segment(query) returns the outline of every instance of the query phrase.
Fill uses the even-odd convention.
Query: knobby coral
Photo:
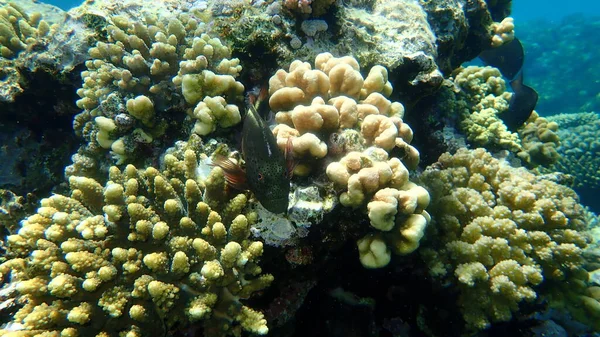
[[[361,76],[359,63],[352,56],[336,57],[329,53],[322,53],[315,58],[315,69],[308,63],[297,60],[291,63],[288,71],[281,69],[269,80],[270,106],[275,112],[278,124],[273,131],[282,150],[291,142],[295,159],[299,162],[294,173],[302,176],[321,173],[315,171],[322,159],[330,162],[325,171],[328,178],[342,192],[339,199],[342,205],[367,212],[372,226],[377,231],[358,241],[361,262],[365,267],[373,268],[383,267],[389,263],[392,251],[401,254],[408,254],[417,248],[429,218],[425,210],[429,201],[427,191],[409,181],[409,168],[414,169],[418,165],[419,153],[410,143],[413,137],[412,129],[403,121],[404,109],[403,104],[387,99],[393,90],[385,67],[373,66],[366,77]]]

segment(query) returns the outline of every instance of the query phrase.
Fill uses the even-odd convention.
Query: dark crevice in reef
[[[75,88],[81,84],[80,73],[82,69],[79,67],[66,74],[56,74],[40,69],[32,72],[27,69],[21,69],[21,87],[28,88],[11,103],[0,103],[0,138],[3,145],[0,149],[0,159],[2,163],[0,171],[0,188],[7,188],[20,195],[31,193],[46,196],[52,188],[64,181],[64,167],[69,164],[71,155],[80,143],[73,132],[72,125],[73,115],[79,111],[74,102],[78,99]]]

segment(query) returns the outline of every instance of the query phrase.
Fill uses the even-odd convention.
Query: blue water
[[[74,0],[48,0],[44,1],[41,2],[43,2],[54,5],[63,9],[64,10],[68,10],[73,7],[75,7],[82,3],[82,1]]]
[[[527,21],[537,19],[544,19],[554,21],[558,21],[564,17],[577,13],[584,13],[587,15],[600,15],[600,2],[591,0],[571,0],[567,1],[561,0],[517,0],[513,2],[512,9],[513,9],[511,17],[514,17],[517,25],[518,26],[519,21]]]

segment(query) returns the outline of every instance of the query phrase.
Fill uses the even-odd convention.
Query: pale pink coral
[[[314,16],[319,16],[325,14],[327,10],[336,0],[283,0],[283,6],[292,11],[304,14],[311,14]]]
[[[284,0],[284,6],[289,9],[293,11],[296,11],[301,13],[308,14],[312,13],[312,9],[311,6],[312,0]]]

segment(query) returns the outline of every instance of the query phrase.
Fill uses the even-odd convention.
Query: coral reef
[[[39,40],[46,38],[50,33],[51,27],[42,17],[41,13],[37,12],[28,15],[24,10],[14,3],[9,3],[0,9],[0,28],[2,32],[0,34],[0,56],[9,59],[16,58],[20,52],[32,47]]]
[[[482,67],[470,66],[459,71],[454,78],[454,82],[464,95],[463,99],[467,100],[471,110],[461,112],[461,128],[466,133],[467,139],[477,146],[506,149],[516,152],[520,147],[518,135],[509,131],[502,121],[497,115],[508,110],[511,94],[506,89],[506,85],[498,69],[490,67]]]
[[[365,79],[361,74],[358,62],[352,57],[337,58],[329,53],[322,53],[315,58],[315,70],[308,62],[293,61],[288,71],[281,69],[269,80],[269,105],[276,114],[275,119],[279,124],[272,130],[282,151],[291,142],[294,157],[298,163],[293,173],[300,176],[319,173],[314,171],[319,165],[317,160],[333,161],[326,168],[327,177],[343,192],[340,196],[340,203],[347,207],[366,209],[373,228],[384,233],[369,235],[358,242],[362,264],[373,269],[387,265],[391,256],[390,245],[397,254],[407,254],[415,250],[430,217],[424,211],[429,201],[427,191],[409,182],[407,167],[415,170],[419,159],[418,151],[410,145],[413,136],[410,127],[402,121],[404,109],[401,103],[389,101],[386,97],[393,92],[386,69],[381,66],[373,66]]]
[[[598,141],[598,135],[600,131],[600,119],[597,113],[592,113],[565,114],[561,114],[548,117],[547,119],[559,125],[560,128],[558,134],[561,139],[561,146],[557,149],[560,156],[558,161],[551,166],[552,170],[560,171],[575,176],[574,187],[587,187],[593,189],[600,188],[600,159],[599,155],[600,149],[600,144]]]
[[[335,3],[335,0],[283,0],[283,6],[291,11],[303,14],[311,14],[314,16],[318,16],[322,15],[326,13],[328,8]]]
[[[434,92],[442,81],[442,75],[436,65],[436,52],[435,37],[427,21],[427,14],[417,2],[410,0],[398,2],[374,1],[356,4],[350,3],[342,8],[335,5],[329,7],[329,11],[335,7],[335,15],[328,15],[316,20],[294,10],[291,14],[288,5],[302,11],[317,4],[331,3],[331,1],[277,1],[269,5],[241,5],[228,7],[215,4],[209,4],[214,25],[210,29],[232,44],[232,48],[246,57],[249,64],[255,63],[256,72],[249,74],[253,77],[259,76],[262,65],[256,62],[255,56],[275,61],[273,65],[285,66],[295,59],[311,60],[321,52],[328,51],[335,55],[353,55],[363,66],[384,65],[397,80],[398,85],[397,92],[407,99],[415,99],[425,94]],[[370,30],[364,30],[361,26],[368,26]]]
[[[560,160],[561,155],[558,149],[561,142],[561,135],[558,124],[541,116],[534,110],[531,116],[517,132],[521,141],[521,148],[517,155],[525,164],[531,167],[541,166],[542,167],[548,167]]]
[[[17,195],[10,190],[0,189],[0,235],[4,236],[10,234],[16,233],[19,227],[19,221],[29,214],[33,214],[35,210],[35,204],[33,196],[29,195],[26,197]]]
[[[433,223],[425,245],[420,251],[429,265],[431,276],[443,283],[455,286],[459,294],[458,302],[468,327],[474,329],[484,329],[494,322],[510,320],[513,314],[519,310],[519,304],[532,301],[541,296],[549,296],[563,284],[568,283],[572,285],[572,292],[583,291],[579,285],[587,281],[587,273],[583,268],[582,252],[589,240],[584,231],[587,227],[584,209],[579,203],[576,193],[569,188],[537,176],[522,168],[513,168],[506,162],[494,158],[483,149],[470,150],[461,149],[455,155],[443,154],[436,165],[427,169],[421,177],[431,194],[432,200],[429,210]],[[544,287],[538,287],[543,281]]]
[[[67,18],[65,12],[53,6],[30,0],[16,1],[0,1],[0,62],[2,66],[0,72],[0,124],[2,148],[0,159],[3,163],[0,175],[0,187],[8,189],[19,195],[36,194],[44,196],[63,181],[64,166],[68,164],[70,156],[76,148],[77,141],[72,132],[72,114],[75,113],[73,84],[80,80],[78,71],[73,71],[87,52],[88,45],[87,40],[95,37],[77,24],[74,20]]]
[[[203,34],[203,25],[188,15],[182,14],[177,17],[159,17],[148,14],[143,23],[130,20],[123,16],[110,17],[112,24],[107,27],[109,42],[100,42],[88,52],[92,60],[86,62],[87,71],[82,72],[83,86],[77,93],[81,98],[76,104],[84,111],[75,117],[74,127],[77,134],[84,137],[88,143],[80,151],[79,155],[88,159],[109,148],[118,163],[134,162],[143,156],[142,147],[160,147],[166,133],[181,132],[181,120],[185,117],[184,111],[195,124],[191,131],[205,136],[219,127],[231,127],[242,120],[236,103],[244,89],[243,85],[235,80],[241,69],[238,59],[230,58],[230,51],[219,39]],[[81,174],[85,172],[83,160],[75,158],[70,174]]]
[[[367,47],[355,46],[356,42],[347,44],[355,48],[344,52],[355,56],[364,65],[371,65],[378,64],[387,68],[395,79],[397,92],[407,100],[413,95],[422,95],[433,92],[442,83],[442,76],[435,62],[437,55],[435,36],[427,20],[427,12],[415,1],[410,0],[397,2],[379,0],[374,2],[371,8],[346,8],[344,20],[340,24],[348,30],[343,33],[345,37],[362,42]],[[365,34],[361,27],[369,27],[370,34]],[[407,77],[408,73],[415,74]]]
[[[16,61],[22,51],[34,50],[37,44],[43,44],[51,33],[52,27],[47,21],[43,20],[40,12],[27,13],[24,9],[14,3],[8,3],[0,7],[0,63],[2,66],[0,86],[0,101],[13,101],[16,96],[24,91],[20,84],[21,76],[19,68],[19,64],[21,60]]]
[[[325,215],[331,213],[334,208],[338,203],[333,191],[315,186],[301,186],[292,184],[289,200],[289,205],[287,215],[285,216],[274,214],[268,211],[258,203],[255,203],[251,206],[258,216],[256,223],[252,224],[251,232],[256,237],[261,239],[265,244],[277,247],[294,246],[298,244],[300,240],[308,235],[311,227],[322,223]]]
[[[585,113],[563,114],[549,116],[547,119],[559,125],[558,135],[561,139],[561,145],[557,149],[559,156],[558,160],[542,172],[558,171],[565,173],[572,177],[572,181],[568,182],[579,194],[583,202],[597,212],[600,210],[600,202],[597,197],[597,192],[600,187],[600,161],[598,154],[600,147],[598,140],[598,135],[600,131],[600,119],[596,112]]]
[[[485,1],[468,1],[462,0],[454,1],[433,0],[429,1],[419,1],[419,3],[427,13],[427,20],[436,37],[437,54],[436,61],[439,68],[445,74],[449,74],[463,63],[473,59],[482,51],[490,47],[493,36],[494,21],[501,21],[504,17],[493,20]]]
[[[40,83],[40,79],[33,80],[31,74],[51,75],[53,82],[61,82],[61,77],[69,77],[71,71],[85,60],[90,41],[98,38],[97,32],[90,28],[84,18],[73,18],[63,11],[53,6],[32,0],[22,0],[17,2],[0,1],[0,63],[2,67],[0,79],[0,104],[15,102],[19,96],[31,89],[43,88],[44,83]],[[12,108],[8,104],[6,110]]]
[[[447,104],[443,103],[447,109],[446,116],[452,118],[457,118],[461,130],[472,145],[498,151],[502,149],[512,151],[527,167],[548,166],[555,162],[559,157],[557,150],[560,143],[560,138],[558,134],[558,124],[550,122],[539,115],[534,111],[524,125],[515,132],[509,131],[500,117],[502,113],[507,113],[510,100],[512,93],[507,91],[505,82],[497,68],[470,66],[456,71],[453,79],[456,96],[449,95]]]
[[[600,331],[600,261],[598,234],[595,216],[578,202],[592,206],[565,185],[596,187],[597,114],[549,118],[534,112],[522,127],[510,131],[503,122],[512,96],[497,68],[460,66],[486,50],[513,40],[516,26],[509,16],[511,0],[278,0],[256,1],[241,0],[87,1],[67,13],[34,0],[0,1],[0,202],[0,336],[163,336],[420,335],[437,336],[547,334],[553,329],[575,335]],[[251,188],[229,186],[215,156],[225,156],[248,170],[248,137],[239,145],[240,123],[249,102],[271,127],[286,164],[283,187],[291,178],[287,212],[274,214],[261,206]],[[520,30],[538,70],[561,60],[543,53],[547,33],[533,39]],[[576,88],[565,82],[568,94],[587,100],[567,105],[593,107],[593,83]],[[593,51],[573,56],[571,50],[563,53],[592,69]],[[560,34],[575,36],[577,29],[565,22]],[[551,75],[543,85],[560,83]],[[268,80],[268,107],[263,89]],[[248,179],[266,178],[259,172]]]
[[[25,305],[13,317],[13,324],[20,324],[20,329],[25,335],[32,331],[73,336],[107,335],[118,329],[129,336],[151,336],[171,328],[203,320],[205,331],[215,336],[223,336],[244,330],[258,334],[266,334],[268,329],[262,314],[239,302],[269,285],[273,279],[272,275],[264,274],[257,263],[263,251],[262,242],[249,240],[251,215],[243,215],[247,197],[243,193],[230,197],[226,195],[222,171],[216,167],[204,182],[196,177],[197,153],[189,148],[164,156],[165,168],[162,172],[154,168],[138,169],[131,165],[122,170],[112,166],[108,183],[104,187],[93,179],[76,176],[69,177],[71,196],[56,194],[43,200],[36,214],[25,219],[17,234],[8,237],[8,252],[13,258],[0,266],[0,274],[10,274]]]

